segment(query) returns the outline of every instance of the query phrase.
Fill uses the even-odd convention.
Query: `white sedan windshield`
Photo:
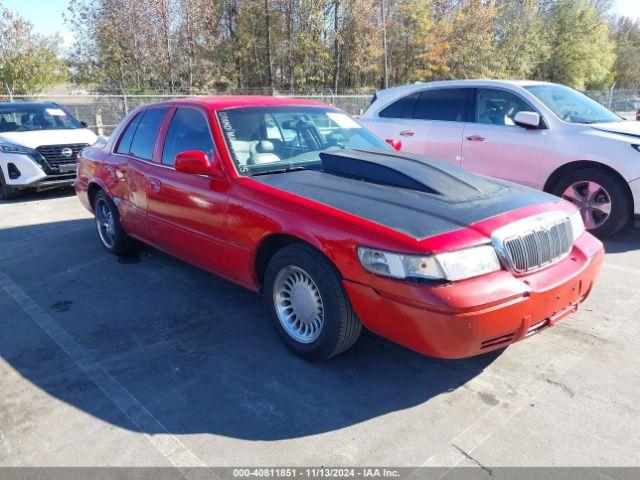
[[[218,117],[228,146],[233,159],[240,173],[249,175],[309,167],[320,164],[320,153],[325,150],[359,148],[391,148],[387,144],[359,123],[341,111],[322,107],[247,107],[229,109],[218,112]]]

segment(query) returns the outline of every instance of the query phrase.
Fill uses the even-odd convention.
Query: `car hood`
[[[56,145],[85,143],[90,145],[96,142],[97,136],[89,130],[84,129],[66,129],[46,130],[13,132],[4,132],[0,133],[0,142],[7,142],[16,144],[30,148],[36,148],[43,145]]]
[[[306,170],[252,177],[256,181],[327,205],[390,228],[419,240],[460,229],[489,218],[527,206],[560,201],[557,197],[526,187],[472,174],[445,163],[410,154],[376,150],[345,150],[338,153],[331,152],[323,155],[323,170]]]
[[[634,121],[622,121],[616,122],[599,123],[588,125],[595,129],[609,133],[621,134],[629,137],[634,138],[640,139],[640,122]]]

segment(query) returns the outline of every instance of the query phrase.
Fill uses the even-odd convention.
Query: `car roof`
[[[0,102],[0,108],[5,107],[18,107],[39,106],[47,106],[58,105],[54,102]]]
[[[213,110],[220,110],[232,108],[243,107],[293,106],[331,107],[329,105],[309,99],[278,96],[259,96],[247,95],[245,96],[223,96],[195,97],[173,100],[161,103],[170,105],[179,104],[197,104]]]
[[[489,79],[468,79],[466,80],[451,80],[424,82],[416,82],[412,84],[393,87],[377,92],[378,94],[383,93],[397,93],[435,87],[466,87],[489,86],[517,86],[521,87],[533,85],[558,85],[551,82],[528,80],[511,80]]]

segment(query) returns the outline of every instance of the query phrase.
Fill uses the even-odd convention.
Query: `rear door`
[[[547,128],[528,129],[515,125],[514,118],[519,111],[537,111],[531,104],[514,92],[496,88],[477,88],[474,113],[474,121],[466,124],[462,151],[462,167],[473,172],[504,179],[536,188],[541,188],[540,171],[548,132]]]
[[[473,88],[430,88],[407,95],[381,110],[376,119],[367,122],[377,133],[385,138],[396,138],[402,140],[402,151],[423,155],[460,166],[463,132],[465,123],[470,117]]]
[[[154,146],[161,123],[169,111],[169,107],[152,107],[137,113],[131,120],[119,138],[113,153],[114,162],[109,166],[111,175],[116,179],[117,189],[114,195],[120,202],[121,220],[128,233],[143,239],[148,239],[149,233],[147,226],[147,177]]]

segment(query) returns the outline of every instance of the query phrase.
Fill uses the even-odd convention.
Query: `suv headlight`
[[[0,142],[0,152],[4,153],[21,154],[32,154],[37,152],[33,149],[19,145],[4,142]]]
[[[581,213],[579,210],[575,210],[572,214],[569,215],[569,220],[570,218],[572,228],[573,236],[573,242],[585,231],[585,228]]]
[[[493,245],[483,245],[466,249],[433,255],[415,255],[393,252],[365,247],[357,247],[357,254],[360,262],[364,269],[372,273],[384,276],[401,279],[422,279],[455,281],[474,277],[500,270],[501,266]]]

